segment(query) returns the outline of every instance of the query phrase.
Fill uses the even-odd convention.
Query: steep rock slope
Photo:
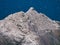
[[[12,14],[5,18],[5,19],[0,21],[0,45],[56,45],[59,44],[59,36],[57,36],[57,34],[58,32],[56,32],[59,28],[58,28],[60,26],[57,24],[58,23],[53,21],[54,21],[47,17],[47,16],[41,13],[39,13],[36,11],[34,10],[34,8],[32,7],[25,13],[22,10],[21,12],[17,12],[17,13]],[[56,32],[56,33],[55,32]]]

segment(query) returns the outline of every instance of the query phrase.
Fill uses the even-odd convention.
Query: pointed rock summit
[[[34,7],[32,7],[28,10],[34,10]]]
[[[0,45],[53,45],[50,43],[52,43],[56,45],[59,44],[59,39],[58,41],[59,36],[58,32],[59,28],[57,27],[59,27],[58,23],[52,20],[44,14],[40,13],[39,13],[35,10],[34,9],[32,6],[26,13],[22,11],[20,12],[15,13],[8,16],[4,19],[0,21]],[[53,38],[54,40],[52,40]],[[55,32],[56,32],[56,33],[55,34]],[[57,39],[57,37],[58,37],[58,38]],[[55,40],[55,39],[56,39],[57,40]],[[55,42],[56,43],[54,43],[54,42]]]
[[[34,13],[38,13],[35,9],[34,11],[34,7],[32,7],[26,12],[27,14]]]

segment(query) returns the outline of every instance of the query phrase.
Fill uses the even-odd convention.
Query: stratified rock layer
[[[60,39],[59,41],[59,37],[60,33],[59,35],[58,33],[60,29],[58,28],[59,26],[60,25],[56,22],[52,20],[45,15],[41,13],[39,13],[36,11],[31,7],[26,13],[22,12],[23,11],[15,13],[10,15],[3,20],[0,21],[0,45],[59,45],[60,41],[59,43]]]

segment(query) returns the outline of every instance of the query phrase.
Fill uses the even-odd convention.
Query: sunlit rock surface
[[[46,14],[38,13],[37,10],[36,12],[32,6],[27,12],[23,12],[23,11],[12,14],[6,17],[5,19],[1,20],[0,21],[0,45],[60,45],[60,23],[52,20],[45,15]]]

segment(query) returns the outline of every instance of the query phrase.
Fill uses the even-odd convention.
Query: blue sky
[[[0,0],[0,19],[2,19],[9,15],[9,14],[17,12],[22,11],[26,12],[30,7],[34,7],[36,11],[37,10],[39,12],[41,12],[45,14],[49,17],[54,20],[59,20],[60,22],[60,0]]]

